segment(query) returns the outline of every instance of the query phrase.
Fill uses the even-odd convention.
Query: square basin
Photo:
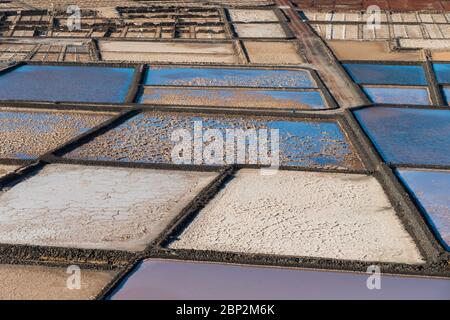
[[[426,85],[428,84],[425,73],[422,66],[414,65],[392,65],[372,64],[366,63],[368,64],[343,64],[344,67],[356,83],[363,84],[379,84],[402,85]]]
[[[22,265],[8,265],[2,264],[0,267],[0,281],[2,284],[0,288],[0,300],[93,300],[103,289],[108,283],[112,281],[117,272],[111,271],[92,270],[83,268],[80,269],[81,275],[80,289],[69,289],[67,285],[69,275],[66,268],[62,268],[42,266]]]
[[[210,172],[168,171],[162,170],[68,165],[50,165],[45,167],[36,174],[0,194],[0,243],[73,248],[136,251],[144,250],[167,226],[197,194],[213,180],[218,173]]]
[[[217,300],[285,300],[312,299],[363,299],[367,300],[382,299],[434,299],[449,300],[450,280],[446,279],[394,276],[390,275],[382,275],[382,290],[369,290],[367,286],[367,274],[359,273],[324,271],[315,270],[215,263],[204,263],[187,261],[148,259],[139,263],[129,276],[122,280],[108,298],[112,300]]]
[[[413,108],[396,108],[377,106],[354,111],[355,116],[366,133],[369,137],[384,160],[389,163],[396,164],[427,165],[450,165],[450,123],[450,110],[425,109]]]
[[[115,113],[105,112],[63,111],[36,109],[18,109],[0,108],[0,138],[2,145],[0,152],[0,159],[35,159],[81,134],[97,126],[106,121],[115,115]]]
[[[433,64],[434,72],[435,72],[438,83],[443,84],[450,84],[450,64],[446,63],[435,63]]]
[[[280,109],[315,110],[328,109],[327,105],[320,91],[297,91],[275,90],[257,90],[235,89],[210,89],[184,88],[180,89],[168,88],[161,88],[145,87],[138,103],[148,104],[165,105],[180,105],[203,106],[232,107],[255,108]]]
[[[32,65],[24,65],[6,72],[0,75],[0,100],[17,100],[73,102],[110,103],[124,103],[133,78],[134,72],[134,68],[93,67],[91,66],[54,66]]]
[[[245,169],[239,171],[233,179],[201,210],[193,221],[168,247],[175,249],[190,249],[255,254],[263,254],[348,260],[418,264],[424,262],[412,238],[405,229],[380,185],[375,178],[366,175],[289,171],[282,170],[271,176],[261,175],[259,170]]]
[[[429,170],[411,169],[397,169],[397,173],[402,181],[418,203],[424,213],[429,224],[440,241],[447,251],[450,251],[450,199],[449,195],[450,185],[450,171]]]
[[[430,105],[431,103],[428,89],[425,87],[409,88],[405,87],[379,87],[381,86],[374,87],[368,86],[364,86],[363,89],[366,94],[373,103],[387,104],[420,105]]]
[[[313,79],[309,71],[305,70],[284,70],[280,69],[276,70],[262,69],[234,68],[194,68],[154,67],[150,67],[145,78],[144,85],[171,86],[215,87],[243,87],[266,88],[289,88],[293,89],[304,88],[316,88],[317,84]]]
[[[355,169],[359,170],[363,168],[361,161],[336,120],[313,120],[235,115],[226,115],[160,112],[146,112],[137,115],[113,129],[65,155],[66,158],[100,161],[104,160],[111,161],[180,164],[178,154],[173,152],[178,147],[183,147],[183,164],[213,165],[220,166],[227,164],[268,164],[260,159],[265,155],[272,159],[279,155],[279,165],[321,168]],[[266,143],[268,152],[256,151],[257,143]],[[244,154],[245,158],[236,155],[236,148],[241,144],[245,147],[238,149]],[[204,141],[197,144],[191,139],[196,139],[198,134]],[[212,160],[206,156],[217,151]]]
[[[281,24],[277,23],[246,23],[238,24],[236,23],[232,25],[237,34],[241,38],[286,38],[287,36]]]

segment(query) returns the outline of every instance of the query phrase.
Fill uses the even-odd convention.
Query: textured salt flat
[[[427,49],[448,49],[450,46],[450,39],[399,39],[399,43],[401,48],[410,49],[422,48]]]
[[[203,68],[185,67],[181,68],[161,67],[150,67],[144,81],[144,85],[160,85],[183,86],[210,87],[214,86],[227,87],[233,87],[237,86],[242,87],[275,88],[316,88],[317,84],[308,70],[289,70],[277,69],[273,70],[261,69],[235,68]]]
[[[414,264],[424,262],[411,237],[406,232],[378,182],[374,178],[363,175],[281,171],[273,176],[264,176],[257,170],[240,170],[237,175],[199,214],[193,222],[170,247],[178,249],[182,248],[268,254],[302,256],[370,261],[409,263]]]
[[[182,105],[205,106],[234,107],[263,108],[275,109],[280,108],[305,109],[326,109],[327,106],[319,90],[298,92],[294,91],[256,90],[232,90],[208,89],[204,90],[200,89],[173,89],[145,87],[143,91],[142,95],[139,99],[139,103],[149,104]]]
[[[7,165],[0,165],[0,178],[12,172],[18,168],[19,168],[19,166]]]
[[[0,139],[1,143],[0,154],[0,158],[6,158],[33,159],[38,157],[79,135],[98,125],[116,115],[115,113],[66,111],[52,111],[48,110],[0,108]]]
[[[405,52],[391,51],[389,48],[388,42],[384,41],[373,42],[357,41],[327,41],[327,43],[333,51],[336,56],[339,60],[369,60],[392,61],[418,61],[423,60],[420,51],[409,51]]]
[[[286,34],[281,25],[275,23],[271,24],[267,23],[265,24],[234,24],[234,28],[236,31],[239,37],[248,38],[285,38]]]
[[[80,290],[71,290],[67,288],[67,280],[73,273],[68,274],[66,268],[57,268],[38,266],[8,265],[0,265],[0,300],[83,300],[94,299],[107,284],[111,281],[116,272],[107,271],[81,270],[80,286]]]
[[[362,169],[363,165],[339,124],[335,121],[292,121],[292,118],[258,117],[253,117],[237,115],[217,115],[194,113],[145,112],[137,115],[115,128],[74,150],[66,155],[67,158],[98,161],[102,160],[132,162],[159,163],[178,163],[172,156],[171,151],[178,144],[171,140],[174,130],[179,129],[191,130],[199,120],[204,130],[213,129],[219,131],[222,136],[226,138],[226,129],[246,130],[279,129],[280,164],[288,166],[299,166],[313,168],[335,168]],[[251,164],[250,158],[229,160],[224,156],[209,164],[217,165],[242,163]],[[206,164],[205,159],[200,159],[200,164]]]
[[[231,43],[201,43],[185,42],[181,43],[167,42],[153,42],[131,41],[108,41],[99,41],[99,48],[101,52],[103,60],[117,61],[168,62],[205,62],[228,63],[238,63],[238,58]]]
[[[228,10],[230,17],[233,22],[277,22],[280,21],[273,10],[260,10],[238,9],[231,9]]]
[[[167,225],[214,177],[216,173],[207,173],[100,167],[86,167],[70,165],[51,165],[46,167],[35,176],[17,185],[0,195],[0,243],[104,249],[117,249],[134,251],[141,250],[163,230]]]
[[[432,60],[435,61],[446,61],[446,62],[450,61],[450,51],[433,51],[431,52]]]
[[[295,44],[290,42],[264,42],[244,41],[244,45],[246,49],[251,63],[268,64],[300,64],[305,62],[300,56],[297,51]]]

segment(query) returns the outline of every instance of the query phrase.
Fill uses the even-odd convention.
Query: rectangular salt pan
[[[216,89],[173,89],[146,87],[138,103],[151,104],[186,105],[199,106],[215,106],[238,107],[258,108],[281,109],[328,109],[321,94],[319,91],[300,91],[262,90]]]
[[[117,272],[113,271],[104,271],[81,268],[81,286],[79,290],[70,289],[67,285],[67,279],[71,275],[67,273],[68,269],[64,267],[58,268],[55,267],[26,265],[10,265],[2,264],[0,267],[1,280],[0,295],[0,300],[93,300],[102,290],[116,276]]]
[[[450,106],[450,87],[445,87],[442,89],[445,101],[446,104]]]
[[[108,103],[124,103],[133,77],[134,69],[130,68],[97,67],[75,66],[45,66],[25,65],[0,75],[0,100],[22,100],[45,101]]]
[[[227,130],[252,130],[256,137],[261,137],[261,130],[267,130],[269,149],[271,142],[271,129],[279,129],[279,143],[281,165],[307,167],[362,169],[362,164],[336,121],[290,120],[291,119],[262,118],[230,115],[224,116],[184,113],[167,113],[149,112],[140,114],[101,136],[69,153],[65,157],[76,159],[155,163],[178,163],[173,159],[172,151],[177,144],[178,138],[172,142],[172,134],[180,130],[193,137],[195,124],[200,125],[200,134],[207,134],[209,129],[217,129],[222,137],[225,145]],[[218,158],[217,162],[207,163],[202,156],[195,158],[192,152],[186,149],[190,161],[183,163],[188,164],[201,164],[222,165],[228,163],[226,149],[222,144],[224,151],[224,159]],[[246,139],[246,159],[242,161],[232,161],[228,164],[242,163],[253,164],[249,160],[249,140]]]
[[[437,81],[441,84],[450,84],[450,64],[440,64],[434,63],[433,66],[436,75]]]
[[[174,249],[187,249],[256,254],[265,254],[349,260],[421,264],[423,260],[413,240],[402,225],[381,186],[375,178],[365,175],[353,174],[294,171],[280,171],[273,175],[263,175],[256,169],[245,169],[239,171],[198,214],[181,235],[177,236],[169,246]]]
[[[214,172],[197,172],[86,166],[64,165],[49,165],[34,175],[0,194],[0,243],[76,248],[136,251],[144,250],[168,225],[197,195],[204,188],[218,175]]]
[[[238,36],[242,38],[285,38],[287,37],[286,33],[281,24],[277,23],[263,23],[265,24],[257,23],[248,23],[238,24],[234,23],[233,27]]]
[[[440,110],[405,108],[372,107],[358,110],[354,113],[360,124],[386,162],[394,164],[433,165],[442,165],[446,166],[450,165],[450,126],[450,110]]]
[[[108,298],[114,300],[145,300],[149,299],[160,300],[166,299],[183,300],[189,299],[198,300],[226,300],[231,299],[236,300],[327,299],[438,299],[448,300],[450,296],[450,279],[438,279],[384,275],[382,279],[382,290],[369,290],[367,286],[367,274],[282,268],[211,263],[201,263],[182,261],[149,259],[140,263],[131,274],[122,281]]]
[[[422,66],[408,65],[390,65],[368,64],[344,64],[344,67],[353,79],[356,82],[360,84],[381,84],[404,85],[426,85],[428,84],[425,73]]]
[[[33,110],[21,111],[8,109],[0,109],[0,139],[1,143],[0,154],[0,158],[9,159],[34,159],[59,146],[67,142],[71,139],[106,121],[116,114],[112,113],[74,112]]]
[[[440,240],[447,251],[450,251],[450,198],[449,194],[450,186],[450,171],[441,171],[402,169],[398,169],[397,171],[400,178],[413,195],[420,205],[424,212],[429,223],[437,236]]]
[[[228,12],[232,21],[235,22],[278,22],[279,20],[277,16],[273,10],[260,10],[238,9],[229,9]]]
[[[246,69],[210,68],[173,68],[151,67],[148,71],[144,84],[149,85],[191,86],[206,87],[216,86],[221,87],[245,87],[268,88],[276,87],[285,88],[315,88],[316,84],[308,71],[300,70],[278,70]]]
[[[430,100],[428,90],[427,88],[420,88],[390,87],[376,87],[364,86],[363,89],[366,94],[372,102],[376,103],[385,104],[422,105],[430,105]]]

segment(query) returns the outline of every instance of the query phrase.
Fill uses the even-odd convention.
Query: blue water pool
[[[221,116],[167,113],[143,113],[129,120],[121,125],[66,155],[67,158],[97,160],[111,160],[133,162],[162,163],[174,163],[171,157],[171,152],[177,143],[172,140],[172,134],[180,129],[192,134],[195,123],[201,123],[203,134],[210,132],[218,132],[222,137],[224,150],[226,150],[225,142],[230,129],[245,130],[255,130],[258,137],[262,129],[270,134],[270,129],[279,129],[279,140],[273,140],[278,142],[280,153],[280,164],[287,166],[316,167],[332,167],[362,169],[362,164],[336,121],[291,121],[287,119],[280,119],[239,116]],[[243,162],[225,162],[230,164],[239,163],[254,164],[244,158]],[[247,147],[249,140],[245,140]]]
[[[442,89],[445,101],[446,104],[450,106],[450,87],[443,87],[443,89]]]
[[[450,250],[450,171],[401,169],[398,169],[397,172],[401,180],[414,196],[425,214],[426,217],[434,232],[449,252]]]
[[[134,69],[130,68],[121,68],[81,66],[45,66],[25,65],[1,75],[0,78],[0,100],[19,100],[89,102],[121,103],[124,102],[133,78]]]
[[[392,65],[370,64],[343,64],[344,67],[356,83],[363,84],[381,84],[404,85],[426,85],[428,84],[425,73],[422,66],[408,65]]]
[[[113,300],[166,299],[202,299],[269,299],[366,299],[370,300],[379,299],[448,299],[450,290],[450,280],[444,279],[393,276],[387,275],[382,277],[382,290],[368,290],[366,284],[369,275],[362,273],[354,273],[285,268],[209,263],[169,260],[150,259],[140,262],[132,272],[120,282],[117,288],[112,292],[108,298]]]
[[[436,76],[438,82],[442,84],[450,84],[450,64],[440,64],[434,63],[433,66]]]
[[[355,111],[354,113],[360,124],[372,141],[379,152],[386,162],[396,164],[431,165],[450,165],[450,110],[415,109],[409,108],[371,107]]]
[[[429,105],[431,104],[427,88],[410,88],[400,87],[396,88],[390,87],[376,87],[364,86],[363,89],[366,94],[372,102],[376,103],[391,104]]]
[[[211,68],[174,68],[152,67],[148,70],[144,84],[149,85],[195,86],[204,87],[214,86],[227,87],[251,87],[268,88],[273,87],[296,88],[314,88],[317,86],[315,82],[308,71],[302,70],[279,70],[245,69]]]

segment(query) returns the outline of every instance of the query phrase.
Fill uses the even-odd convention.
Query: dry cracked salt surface
[[[240,9],[230,9],[228,10],[231,20],[234,22],[280,22],[277,16],[273,10],[262,10]]]
[[[18,265],[0,265],[0,300],[93,300],[107,284],[113,279],[115,272],[109,271],[81,270],[80,289],[76,289],[70,290],[67,286],[67,280],[70,275],[65,268],[59,268],[38,266]]]
[[[178,42],[159,42],[125,41],[103,40],[99,42],[99,47],[103,60],[108,61],[129,61],[152,62],[209,63],[238,63],[239,61],[232,43],[210,43],[188,42],[176,43]]]
[[[193,172],[101,167],[87,167],[72,165],[49,165],[34,176],[20,183],[0,194],[0,243],[100,249],[138,251],[144,249],[168,224],[217,174],[209,172]]]
[[[254,24],[248,23],[250,24],[234,24],[233,26],[239,37],[246,38],[286,38],[286,34],[281,24],[276,23]]]
[[[349,260],[419,264],[424,262],[413,240],[402,225],[383,190],[374,177],[362,175],[327,173],[279,171],[276,175],[268,176],[261,175],[258,170],[245,169],[238,172],[236,176],[198,215],[182,234],[168,246],[175,249],[191,249],[281,255],[314,257]]]
[[[0,149],[0,158],[7,158],[32,159],[42,155],[82,133],[104,122],[116,114],[115,113],[66,111],[62,112],[58,111],[42,110],[0,108],[0,141],[2,141],[2,145]]]

